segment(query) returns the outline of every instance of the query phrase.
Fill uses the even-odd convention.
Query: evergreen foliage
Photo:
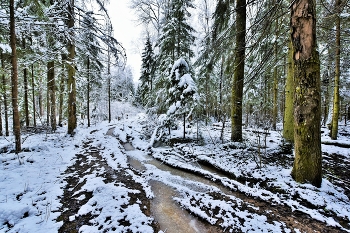
[[[159,52],[156,59],[158,69],[156,74],[157,78],[155,84],[155,102],[158,107],[158,112],[164,112],[168,107],[164,104],[168,98],[167,91],[171,88],[171,84],[167,78],[171,73],[172,64],[181,57],[189,61],[194,55],[192,48],[195,38],[193,34],[194,30],[187,20],[191,15],[188,8],[195,8],[191,0],[172,0],[170,3],[170,8],[165,14],[162,30],[158,43]]]
[[[195,106],[197,98],[197,87],[189,72],[189,67],[186,61],[182,58],[179,58],[174,64],[171,70],[171,74],[168,78],[171,84],[171,86],[168,91],[169,97],[167,101],[168,106],[170,106],[167,111],[167,116],[172,119],[175,116],[186,114],[190,114],[187,116],[188,118]]]
[[[155,71],[155,62],[153,48],[149,37],[147,37],[144,50],[142,54],[142,60],[141,75],[139,79],[139,85],[137,91],[137,95],[139,103],[143,106],[151,105],[151,103],[149,103],[150,99],[153,89],[153,82]]]

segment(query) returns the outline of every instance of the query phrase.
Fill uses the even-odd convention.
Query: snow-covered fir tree
[[[194,43],[195,39],[193,35],[194,31],[193,27],[189,24],[188,20],[191,15],[188,8],[195,8],[191,0],[171,0],[168,12],[165,13],[165,17],[163,22],[162,33],[158,41],[159,53],[157,57],[157,63],[158,71],[155,86],[156,100],[158,108],[158,112],[164,112],[168,106],[164,105],[164,104],[168,98],[167,91],[171,88],[171,84],[168,78],[171,73],[171,68],[175,61],[181,57],[182,57],[188,61],[190,61],[194,54],[191,47]]]
[[[194,55],[194,54],[191,48],[194,42],[195,38],[193,35],[194,31],[195,31],[188,22],[188,20],[191,15],[187,8],[194,8],[191,0],[171,0],[171,9],[166,13],[164,21],[164,25],[162,29],[162,33],[159,39],[159,47],[160,51],[158,59],[160,64],[160,70],[166,74],[166,76],[169,75],[170,68],[175,61],[181,57],[183,57],[187,60],[190,60]]]
[[[197,87],[189,72],[189,67],[184,58],[179,58],[174,64],[171,70],[171,75],[167,78],[170,80],[171,86],[168,91],[168,97],[167,103],[169,107],[166,114],[167,116],[167,124],[177,117],[182,116],[184,117],[184,120],[190,116],[195,106],[197,98]]]
[[[137,93],[137,99],[139,103],[143,106],[145,106],[149,104],[150,99],[150,95],[152,91],[153,87],[153,83],[155,67],[155,62],[153,48],[149,37],[147,37],[144,50],[142,54],[142,60],[141,75],[139,79],[140,82],[138,86]]]

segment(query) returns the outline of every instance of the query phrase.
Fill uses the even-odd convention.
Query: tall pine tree
[[[142,54],[142,60],[141,75],[139,79],[140,81],[137,92],[137,96],[139,101],[142,106],[145,106],[149,104],[150,96],[152,92],[153,88],[153,82],[154,76],[155,62],[153,48],[149,37],[147,37],[144,50]]]

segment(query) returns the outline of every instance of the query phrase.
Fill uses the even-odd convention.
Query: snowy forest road
[[[81,126],[73,138],[66,134],[66,129],[62,127],[55,133],[39,133],[27,135],[23,145],[24,150],[19,156],[14,153],[10,142],[4,139],[0,141],[2,154],[0,158],[2,165],[0,184],[0,231],[9,232],[37,233],[58,232],[140,232],[144,233],[159,232],[291,232],[350,232],[350,194],[348,186],[349,182],[350,155],[348,149],[332,145],[323,145],[323,164],[324,174],[321,188],[295,182],[290,175],[294,157],[292,151],[284,147],[279,132],[271,131],[263,141],[264,148],[259,144],[253,129],[245,128],[245,143],[238,144],[229,141],[229,131],[225,132],[225,143],[220,138],[222,131],[215,126],[210,127],[200,126],[202,140],[198,141],[196,124],[186,128],[186,140],[182,139],[182,128],[172,129],[171,135],[166,135],[166,140],[157,141],[158,147],[150,147],[150,140],[156,121],[142,113],[136,113],[110,123],[106,122],[97,123],[91,127]],[[350,144],[350,139],[344,137],[340,142],[346,145]],[[340,132],[350,133],[350,126]],[[323,141],[328,141],[325,130]]]
[[[116,169],[111,168],[106,161],[100,154],[105,154],[103,146],[96,147],[97,142],[93,142],[93,137],[83,145],[85,153],[77,155],[76,163],[67,170],[67,185],[62,201],[62,216],[57,220],[64,220],[59,232],[69,232],[73,229],[80,230],[90,228],[100,231],[111,230],[119,232],[144,232],[139,230],[140,225],[146,225],[148,231],[173,233],[184,232],[188,233],[197,232],[247,232],[253,230],[258,231],[289,232],[297,229],[303,232],[344,232],[339,228],[330,226],[326,223],[315,220],[305,213],[290,208],[282,203],[278,205],[265,200],[250,196],[236,190],[231,190],[222,184],[222,180],[213,178],[218,176],[228,180],[227,174],[213,168],[194,162],[187,161],[190,166],[199,166],[207,175],[182,167],[176,167],[164,158],[162,162],[151,157],[155,153],[161,153],[166,157],[172,155],[184,160],[182,152],[175,148],[155,148],[148,150],[141,150],[132,146],[132,140],[125,142],[115,139],[120,144],[127,158],[127,166]],[[120,205],[117,195],[102,194],[106,188],[94,188],[89,190],[87,182],[91,177],[102,179],[104,184],[127,188],[127,192],[119,197],[124,202]],[[137,210],[143,212],[136,215],[128,212],[134,205],[138,206]],[[142,186],[138,180],[139,175],[148,183],[149,187]],[[111,128],[105,135],[113,136],[115,128]],[[106,208],[106,204],[114,207],[114,211],[121,214],[110,213],[111,208]],[[182,204],[187,198],[190,203],[190,207]],[[136,228],[131,219],[139,224]],[[93,197],[97,194],[103,197]],[[96,182],[90,185],[97,186]]]
[[[146,159],[141,162],[133,158],[132,153],[129,152],[129,160],[130,165],[144,174],[146,167],[155,167],[163,172],[171,174],[154,177],[157,182],[151,181],[152,190],[157,190],[155,193],[155,201],[151,202],[151,212],[158,222],[162,218],[160,223],[161,229],[167,229],[168,232],[244,232],[248,229],[264,232],[267,230],[281,231],[276,226],[281,227],[275,223],[279,223],[286,228],[282,231],[289,229],[298,229],[302,232],[343,232],[336,228],[329,226],[325,223],[319,222],[311,218],[306,214],[299,211],[293,211],[285,205],[277,206],[268,202],[251,197],[239,192],[230,190],[218,181],[213,181],[210,176],[204,176],[182,168],[169,165],[164,161],[155,160],[146,155]],[[215,217],[220,219],[213,224],[199,224],[199,229],[194,226],[185,230],[180,229],[177,220],[181,214],[181,211],[177,211],[178,207],[173,199],[180,198],[178,194],[185,190],[189,193],[193,192],[204,193],[211,197],[212,204],[206,203],[205,198],[192,199],[193,202],[198,202],[192,206]],[[203,169],[218,176],[228,176],[220,171],[202,164],[197,164]],[[228,216],[235,222],[236,228],[228,227],[223,227]],[[168,205],[174,207],[173,211],[169,214],[161,211],[165,210],[157,205],[164,206]],[[192,212],[190,208],[188,211],[201,219],[197,209]],[[213,210],[210,206],[216,202],[222,202]],[[193,224],[195,218],[193,217],[189,219]],[[169,150],[176,154],[180,151],[173,150]],[[158,206],[152,206],[153,203]],[[206,208],[205,204],[209,204]],[[255,221],[259,221],[258,225]],[[156,189],[165,190],[161,191]]]
[[[56,220],[64,222],[58,232],[78,232],[90,229],[94,232],[116,231],[125,232],[131,229],[136,228],[143,224],[151,226],[145,228],[148,232],[152,232],[151,227],[157,230],[157,225],[146,216],[150,215],[149,207],[150,203],[144,192],[141,184],[135,181],[133,175],[124,169],[114,169],[108,165],[107,161],[102,157],[100,153],[103,149],[91,145],[92,141],[88,141],[83,144],[84,153],[76,155],[76,162],[65,171],[67,184],[61,199],[62,206],[60,210],[61,216]],[[140,222],[135,224],[130,223],[128,217],[141,210],[138,216]],[[89,187],[89,181],[98,178],[91,184],[95,187]],[[142,206],[138,209],[133,211],[133,205]],[[125,188],[124,193],[117,188],[121,186]],[[113,212],[110,212],[111,209],[106,206],[106,204],[112,207]],[[115,190],[112,189],[115,185]]]
[[[278,205],[254,197],[250,197],[243,193],[235,190],[231,190],[224,186],[220,180],[216,180],[213,176],[219,176],[225,178],[229,175],[214,168],[189,160],[185,161],[188,165],[198,167],[211,175],[203,175],[203,172],[195,172],[191,169],[174,166],[174,162],[168,164],[166,158],[160,161],[151,156],[155,153],[163,154],[165,157],[175,156],[180,160],[184,160],[185,156],[182,152],[174,148],[169,147],[144,150],[135,149],[130,142],[122,143],[126,151],[125,152],[128,157],[128,163],[148,180],[154,195],[150,204],[151,214],[159,224],[161,229],[167,232],[220,232],[224,231],[228,232],[232,231],[237,232],[250,230],[272,230],[275,232],[299,229],[305,232],[343,232],[337,228],[329,226],[325,223],[317,221],[301,211],[294,211],[289,207],[282,204]],[[190,197],[191,207],[180,204],[179,200],[184,198],[184,196]],[[211,219],[206,216],[216,216]],[[112,130],[107,134],[112,135]]]

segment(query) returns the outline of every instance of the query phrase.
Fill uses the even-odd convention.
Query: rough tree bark
[[[49,113],[50,118],[50,122],[51,130],[54,131],[56,130],[56,107],[55,88],[55,72],[54,61],[51,61],[47,63],[47,67],[48,71],[47,75],[48,83],[48,97],[49,101],[48,105],[50,106],[49,111],[50,109],[50,115]]]
[[[18,71],[17,64],[16,41],[15,23],[14,10],[14,0],[10,0],[10,44],[12,52],[11,60],[12,66],[11,87],[12,85],[12,97],[13,119],[13,131],[15,138],[15,153],[18,154],[21,150],[21,140],[20,119],[18,107]]]
[[[68,90],[68,134],[74,135],[74,130],[75,130],[77,126],[76,107],[77,106],[76,101],[76,91],[75,68],[75,60],[74,62],[75,54],[74,29],[74,0],[69,0],[68,3],[68,18],[67,23],[70,37],[69,39],[67,48],[68,52],[67,61],[68,65],[67,70],[68,68],[68,78],[67,82]]]
[[[322,164],[321,141],[320,126],[321,114],[320,81],[320,64],[318,52],[316,50],[316,19],[315,0],[295,0],[291,6],[291,26],[292,30],[291,35],[293,46],[294,72],[294,128],[295,158],[292,172],[292,176],[297,182],[306,183],[310,183],[317,187],[321,187],[322,177]]]
[[[242,111],[243,89],[244,76],[245,56],[245,49],[246,41],[245,43],[246,27],[246,0],[236,0],[236,32],[237,30],[236,38],[235,61],[234,65],[235,69],[233,77],[232,97],[231,102],[232,106],[231,113],[231,141],[242,141]]]
[[[285,88],[285,107],[284,116],[283,135],[284,139],[290,142],[294,142],[294,135],[293,116],[293,97],[294,93],[293,88],[293,75],[294,77],[293,71],[294,67],[293,58],[293,53],[292,44],[290,41],[289,46],[288,52],[287,67],[287,74]]]
[[[337,12],[336,17],[336,38],[335,65],[335,71],[334,86],[333,107],[332,123],[331,132],[331,137],[332,141],[337,139],[338,131],[339,111],[340,113],[339,100],[339,91],[340,71],[340,12],[341,0],[337,0],[336,2],[336,6],[335,8]]]

